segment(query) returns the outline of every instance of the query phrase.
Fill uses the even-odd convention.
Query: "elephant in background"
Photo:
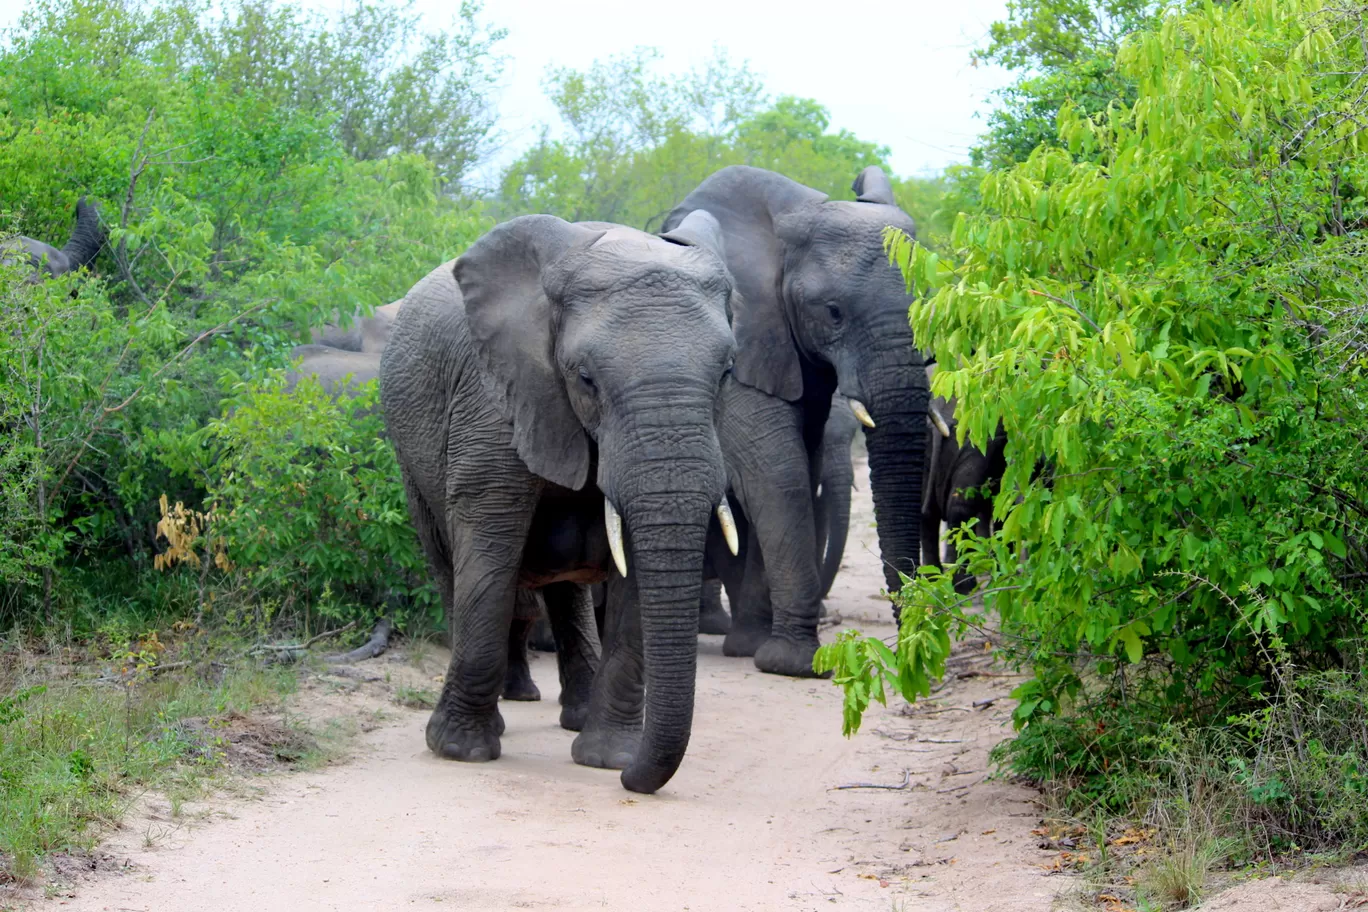
[[[0,257],[9,263],[26,261],[35,271],[35,279],[45,271],[49,276],[56,277],[90,265],[108,238],[100,221],[97,207],[82,195],[75,207],[76,225],[68,241],[59,249],[38,240],[21,236],[5,242],[0,248]]]
[[[816,554],[821,580],[821,599],[826,600],[840,567],[849,530],[854,472],[851,450],[859,425],[845,398],[838,394],[833,396],[831,410],[823,435],[820,480],[814,498],[814,517],[816,537]],[[725,635],[730,632],[731,619],[722,602],[723,581],[719,578],[705,580],[699,632],[708,634]]]
[[[739,591],[723,652],[751,657],[762,672],[811,677],[821,596],[813,502],[824,433],[834,392],[842,393],[865,428],[880,549],[890,590],[900,586],[898,572],[914,573],[920,557],[926,421],[930,396],[922,360],[906,321],[910,299],[901,274],[887,263],[881,237],[889,225],[914,234],[913,222],[896,204],[888,177],[877,166],[864,169],[854,181],[855,202],[837,201],[771,171],[736,165],[710,175],[665,218],[667,231],[701,208],[713,213],[723,228],[728,265],[740,292],[732,307],[737,349],[735,370],[724,386],[718,425],[734,497],[750,527],[744,570],[724,566],[722,574],[729,593]]]
[[[369,317],[360,312],[353,314],[349,325],[344,327],[340,322],[327,324],[311,331],[311,343],[342,351],[377,354],[382,352],[387,341],[394,320],[402,304],[402,299],[377,308]]]
[[[399,459],[412,517],[451,620],[453,655],[441,696],[426,729],[428,749],[451,760],[484,761],[499,757],[502,722],[496,702],[507,675],[508,643],[520,589],[540,589],[556,632],[562,675],[562,726],[582,728],[571,749],[578,764],[622,769],[621,783],[632,791],[654,792],[671,778],[685,755],[693,717],[700,587],[709,535],[735,542],[716,423],[719,389],[732,365],[736,345],[726,315],[735,302],[716,220],[700,211],[660,238],[621,226],[575,225],[550,216],[524,216],[497,226],[455,261],[437,268],[408,292],[381,357],[381,396],[387,429]],[[584,630],[589,583],[606,583],[605,643],[595,674],[592,624]]]
[[[985,452],[966,440],[962,445],[958,441],[954,399],[935,397],[930,406],[927,449],[930,455],[927,460],[922,511],[924,563],[942,568],[940,528],[942,521],[952,530],[971,522],[976,535],[986,537],[992,533],[993,500],[998,493],[1006,467],[1005,453],[1006,435],[1000,423]],[[956,591],[967,596],[977,583],[973,575],[957,570],[953,581]],[[953,539],[945,541],[946,559],[953,565],[958,559]],[[934,375],[935,365],[927,365],[928,380]]]
[[[293,358],[301,360],[299,366],[287,373],[287,389],[293,390],[303,376],[310,375],[317,377],[324,390],[334,396],[356,388],[378,377],[380,366],[380,353],[341,350],[320,344],[303,344],[295,347],[292,351]]]

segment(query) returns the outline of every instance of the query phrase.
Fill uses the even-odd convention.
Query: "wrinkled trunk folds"
[[[681,763],[690,738],[694,705],[698,627],[705,546],[710,519],[723,493],[723,468],[712,424],[711,397],[700,394],[697,409],[680,406],[681,390],[664,388],[638,391],[649,404],[630,410],[633,425],[612,436],[626,444],[614,453],[611,443],[605,468],[615,476],[602,486],[623,515],[628,555],[628,573],[635,581],[641,617],[646,686],[643,741],[632,765],[623,771],[621,781],[627,789],[651,794],[669,781]]]
[[[867,404],[877,427],[865,429],[875,515],[886,584],[891,593],[901,587],[898,572],[914,576],[920,557],[922,492],[927,432],[927,416],[930,397],[922,360],[904,323],[900,332],[881,332],[861,370],[861,381]]]

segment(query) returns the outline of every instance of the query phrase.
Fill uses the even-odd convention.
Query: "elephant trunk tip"
[[[662,764],[649,762],[638,762],[633,764],[622,771],[620,778],[623,787],[629,791],[642,794],[654,794],[672,779],[680,764],[679,762]]]

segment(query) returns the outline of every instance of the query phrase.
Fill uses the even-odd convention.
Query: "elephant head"
[[[733,320],[738,350],[734,376],[741,382],[788,401],[804,403],[806,414],[825,417],[833,391],[846,397],[865,428],[878,533],[889,590],[900,587],[898,572],[914,573],[919,558],[922,477],[929,389],[908,322],[909,297],[900,273],[888,264],[881,238],[889,225],[914,234],[914,223],[895,203],[890,181],[879,167],[868,167],[854,180],[855,201],[837,201],[773,172],[735,165],[711,175],[666,218],[668,228],[696,209],[707,209],[719,220],[725,234],[729,266],[741,293]]]
[[[673,775],[684,755],[691,729],[696,668],[696,640],[705,543],[714,514],[726,514],[725,472],[714,421],[719,387],[736,351],[728,317],[733,285],[725,265],[717,222],[700,211],[661,238],[619,226],[568,223],[549,216],[526,216],[498,226],[455,262],[454,274],[462,293],[473,346],[494,403],[512,424],[516,452],[532,472],[564,488],[578,490],[593,482],[601,493],[612,557],[636,594],[641,616],[646,685],[644,738],[632,764],[621,775],[626,788],[652,793]]]

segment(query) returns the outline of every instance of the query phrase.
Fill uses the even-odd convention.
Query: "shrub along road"
[[[418,908],[484,910],[516,908],[676,910],[746,910],[854,908],[1020,912],[1049,909],[1060,879],[1045,876],[1056,855],[1037,849],[1040,812],[1029,789],[985,779],[988,749],[1008,733],[1010,678],[976,677],[956,681],[906,714],[876,706],[854,740],[840,736],[840,693],[828,683],[759,674],[748,661],[722,657],[720,638],[702,637],[696,721],[688,757],[677,776],[656,796],[635,796],[621,789],[616,774],[575,766],[568,757],[572,734],[557,728],[555,660],[541,655],[532,665],[544,702],[504,704],[507,729],[499,762],[469,766],[434,759],[422,745],[426,711],[395,708],[388,688],[407,674],[431,687],[441,665],[435,653],[422,662],[384,659],[358,667],[384,680],[365,684],[347,701],[355,710],[372,712],[381,698],[390,711],[384,724],[358,739],[352,762],[272,780],[259,800],[220,803],[204,820],[147,849],[141,824],[126,825],[109,851],[133,863],[127,873],[97,876],[41,904],[74,910],[210,908],[225,912]],[[882,586],[867,478],[862,465],[846,565],[827,606],[870,633],[893,634],[886,603],[870,597]],[[301,693],[302,712],[328,688],[315,684]],[[833,788],[855,784],[901,785],[903,789]]]

